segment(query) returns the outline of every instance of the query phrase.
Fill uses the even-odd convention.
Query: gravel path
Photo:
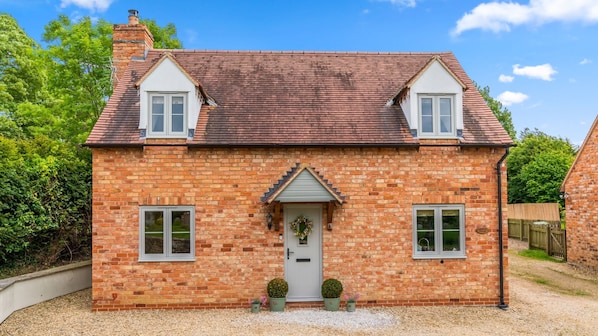
[[[592,295],[594,291],[583,290],[584,295],[571,295],[575,290],[563,291],[553,285],[546,285],[522,276],[510,277],[511,303],[507,312],[494,307],[417,307],[359,308],[353,313],[306,309],[288,310],[282,313],[263,311],[258,314],[251,314],[248,309],[220,310],[168,311],[155,310],[147,311],[91,312],[91,290],[84,290],[15,312],[0,325],[0,335],[320,335],[598,335],[598,296]],[[510,268],[519,267],[528,260],[511,254]],[[594,277],[585,281],[586,288],[598,287],[598,283]],[[559,264],[559,274],[565,270],[576,271],[564,264]],[[555,263],[547,263],[545,268],[553,267]]]

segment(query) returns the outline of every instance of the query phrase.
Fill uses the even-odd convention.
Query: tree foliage
[[[511,112],[507,108],[503,106],[501,102],[493,98],[490,94],[490,89],[487,85],[483,88],[479,87],[476,82],[475,84],[476,88],[480,93],[486,102],[486,103],[492,111],[505,130],[514,141],[517,135],[512,119]]]
[[[176,28],[173,23],[168,23],[165,27],[161,27],[157,24],[155,19],[141,19],[140,22],[146,25],[149,30],[154,38],[154,48],[159,49],[179,49],[183,48],[182,42],[177,38]]]
[[[18,25],[15,19],[7,14],[0,13],[0,52],[0,111],[5,112],[11,112],[15,110],[17,104],[27,101],[38,102],[42,99],[45,74],[43,70],[43,64],[39,62],[39,47]]]
[[[508,179],[508,195],[509,203],[533,203],[558,202],[562,204],[559,188],[571,165],[576,155],[576,149],[568,140],[548,135],[538,130],[525,129],[521,134],[521,138],[517,147],[513,148],[507,159]]]
[[[62,120],[61,127],[67,140],[80,143],[84,142],[92,127],[96,122],[112,91],[111,75],[112,71],[111,60],[111,42],[112,25],[102,19],[95,23],[87,16],[76,22],[72,22],[66,15],[60,15],[58,19],[52,21],[46,26],[43,38],[49,45],[47,52],[50,59],[49,74],[49,87],[57,102],[52,111],[61,114]]]
[[[91,241],[91,151],[79,145],[85,140],[104,107],[112,91],[111,74],[112,25],[104,20],[94,21],[87,17],[75,22],[63,15],[47,24],[43,38],[49,47],[43,49],[21,29],[10,15],[0,13],[0,268],[0,277],[6,274],[6,269],[24,262],[47,266],[57,260],[90,255]],[[157,40],[157,48],[181,48],[174,25],[170,24],[163,28],[157,25],[154,20],[147,20],[149,29]]]

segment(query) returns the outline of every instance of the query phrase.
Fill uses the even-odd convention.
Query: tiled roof
[[[206,146],[417,146],[420,141],[411,135],[406,119],[399,105],[386,106],[387,102],[436,55],[468,88],[464,93],[464,126],[462,144],[491,145],[507,145],[512,143],[452,53],[375,53],[283,52],[151,50],[144,61],[132,61],[87,140],[88,146],[139,145],[143,143],[139,136],[139,95],[135,84],[167,52],[198,82],[202,90],[216,102],[217,106],[203,105],[193,139],[187,142],[191,145]]]

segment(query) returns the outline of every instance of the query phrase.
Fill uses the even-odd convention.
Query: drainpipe
[[[498,225],[499,247],[499,296],[500,302],[498,308],[503,310],[507,310],[509,305],[505,304],[504,295],[504,273],[503,250],[503,221],[502,198],[502,181],[501,166],[503,162],[509,154],[509,147],[507,147],[504,155],[500,159],[497,163],[497,176],[498,198]]]

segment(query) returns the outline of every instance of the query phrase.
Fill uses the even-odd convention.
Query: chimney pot
[[[129,15],[128,18],[128,24],[130,25],[139,24],[138,15],[139,12],[138,11],[134,9],[129,9],[131,10],[128,10]]]

